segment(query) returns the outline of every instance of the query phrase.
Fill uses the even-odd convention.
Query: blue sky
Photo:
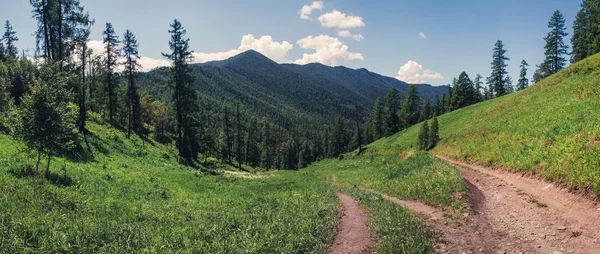
[[[490,74],[490,67],[493,45],[498,38],[504,41],[509,59],[509,73],[514,81],[518,79],[520,61],[525,58],[530,64],[529,77],[533,72],[534,66],[543,60],[544,44],[543,38],[548,32],[547,23],[554,10],[560,10],[565,17],[569,35],[565,42],[569,43],[572,32],[572,24],[581,2],[577,0],[514,0],[492,1],[471,0],[451,1],[431,0],[413,1],[395,0],[391,1],[325,0],[319,2],[290,0],[217,0],[213,1],[183,0],[157,1],[153,0],[79,0],[95,20],[90,46],[99,50],[103,46],[99,43],[106,22],[111,22],[120,35],[128,28],[137,35],[144,66],[148,68],[166,64],[160,53],[168,51],[169,25],[175,17],[187,28],[191,48],[195,51],[198,62],[225,58],[248,49],[254,49],[279,62],[294,62],[298,63],[319,62],[329,65],[342,65],[354,68],[365,68],[387,76],[398,77],[410,82],[420,82],[440,85],[449,83],[464,70],[473,78],[477,72],[485,77]],[[31,17],[31,7],[26,0],[12,0],[0,9],[0,20],[9,19],[21,40],[17,43],[20,48],[35,48],[34,32],[36,23]],[[312,8],[311,14],[300,12],[305,5]]]

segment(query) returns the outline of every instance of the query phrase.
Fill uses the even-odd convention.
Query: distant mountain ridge
[[[191,65],[196,79],[195,84],[203,101],[211,106],[211,110],[218,114],[222,105],[242,105],[249,114],[257,118],[275,122],[287,129],[296,128],[301,125],[306,129],[321,130],[326,126],[331,125],[335,117],[341,116],[349,121],[354,118],[354,105],[358,106],[361,117],[365,122],[370,115],[371,109],[377,97],[384,97],[392,87],[396,87],[402,95],[408,88],[408,84],[393,78],[380,75],[364,69],[352,69],[345,67],[331,67],[315,63],[305,65],[287,64],[279,64],[256,51],[250,50],[224,60]],[[155,97],[170,100],[170,93],[168,68],[159,68],[147,73],[140,73],[141,88]],[[416,85],[421,98],[435,101],[436,96],[449,91],[447,86]]]

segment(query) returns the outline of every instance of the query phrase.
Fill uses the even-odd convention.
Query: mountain
[[[402,92],[409,88],[406,83],[362,69],[355,70],[344,67],[330,67],[319,64],[298,65],[290,64],[279,64],[252,49],[225,60],[192,65],[196,79],[196,86],[204,102],[214,105],[213,111],[220,111],[221,106],[225,104],[232,105],[240,103],[251,116],[277,122],[287,129],[300,125],[307,129],[320,130],[332,124],[332,119],[341,116],[349,121],[354,118],[354,104],[358,105],[363,121],[368,118],[373,104],[377,97],[383,97],[393,86]],[[167,68],[160,68],[140,75],[141,88],[156,97],[168,100],[170,92]],[[426,85],[417,85],[422,98],[429,99],[448,91],[447,86],[437,87]]]
[[[600,175],[597,170],[600,163],[600,132],[599,123],[600,101],[600,88],[598,84],[598,70],[600,70],[600,53],[576,63],[554,75],[547,78],[524,90],[457,110],[443,115],[439,117],[439,130],[441,141],[431,153],[447,156],[488,166],[500,167],[526,174],[535,174],[562,185],[571,190],[587,193],[594,198],[600,197]],[[416,146],[420,123],[395,135],[375,142],[368,148],[374,150],[395,148],[401,150],[408,150]]]
[[[299,73],[308,78],[316,84],[334,93],[359,102],[364,106],[370,108],[378,97],[384,97],[387,92],[393,87],[397,88],[402,94],[408,90],[409,85],[394,78],[383,76],[369,71],[363,68],[356,70],[341,66],[333,67],[326,66],[318,63],[312,63],[306,65],[284,64],[284,66]],[[422,99],[428,99],[435,104],[436,96],[448,92],[448,86],[433,86],[425,84],[417,84],[417,90]]]

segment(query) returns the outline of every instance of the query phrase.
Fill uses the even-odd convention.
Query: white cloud
[[[352,34],[350,31],[346,30],[342,30],[338,31],[338,36],[347,38],[351,38],[357,41],[360,41],[365,38],[360,34]]]
[[[343,64],[351,60],[364,60],[362,54],[348,51],[348,46],[343,44],[338,38],[331,37],[327,35],[320,35],[315,37],[309,36],[298,40],[297,43],[301,48],[314,50],[316,52],[311,54],[305,53],[301,59],[294,61],[297,64],[304,64],[316,62],[332,66]]]
[[[194,62],[200,63],[205,62],[219,60],[223,60],[249,50],[254,50],[263,54],[264,55],[277,62],[289,62],[286,57],[288,52],[293,48],[292,44],[286,41],[279,42],[273,41],[272,36],[263,36],[258,39],[251,34],[243,36],[239,48],[223,52],[207,53],[193,53],[194,58]]]
[[[425,33],[424,32],[420,32],[418,33],[419,37],[421,37],[422,39],[426,39],[427,37]]]
[[[351,28],[364,27],[365,23],[363,22],[363,18],[358,16],[349,16],[341,12],[334,9],[332,12],[321,15],[318,19],[323,27],[335,27],[343,29]]]
[[[303,19],[308,20],[311,18],[309,17],[315,9],[322,10],[324,6],[322,1],[315,1],[311,3],[313,4],[308,5],[304,5],[300,11],[299,10],[300,18]]]
[[[428,69],[423,70],[421,65],[415,61],[408,61],[404,66],[400,67],[400,70],[398,71],[398,75],[396,79],[412,84],[418,84],[422,83],[426,80],[439,79],[445,79],[441,74]]]

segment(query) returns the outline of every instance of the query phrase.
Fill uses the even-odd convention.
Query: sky
[[[146,0],[79,0],[96,22],[92,30],[90,47],[99,53],[102,49],[102,35],[106,22],[111,22],[120,37],[127,28],[137,36],[143,70],[170,64],[160,53],[169,51],[169,24],[177,18],[186,29],[196,62],[221,60],[250,49],[258,51],[277,62],[302,64],[317,62],[331,66],[343,65],[352,68],[362,68],[411,83],[448,84],[464,70],[473,78],[479,73],[486,78],[491,72],[492,49],[498,38],[503,41],[507,50],[509,74],[516,82],[522,58],[530,64],[528,76],[532,76],[535,66],[544,60],[544,38],[549,30],[547,24],[554,11],[560,10],[565,18],[568,35],[564,42],[570,44],[573,20],[581,5],[581,0],[468,0],[454,1],[432,0],[382,0],[376,1],[354,0],[327,0],[317,1],[303,0],[172,0],[166,1]],[[20,39],[17,45],[20,49],[29,49],[27,54],[34,54],[36,21],[31,18],[31,6],[27,0],[6,0],[10,4],[4,4],[0,11],[0,20],[9,20]]]

